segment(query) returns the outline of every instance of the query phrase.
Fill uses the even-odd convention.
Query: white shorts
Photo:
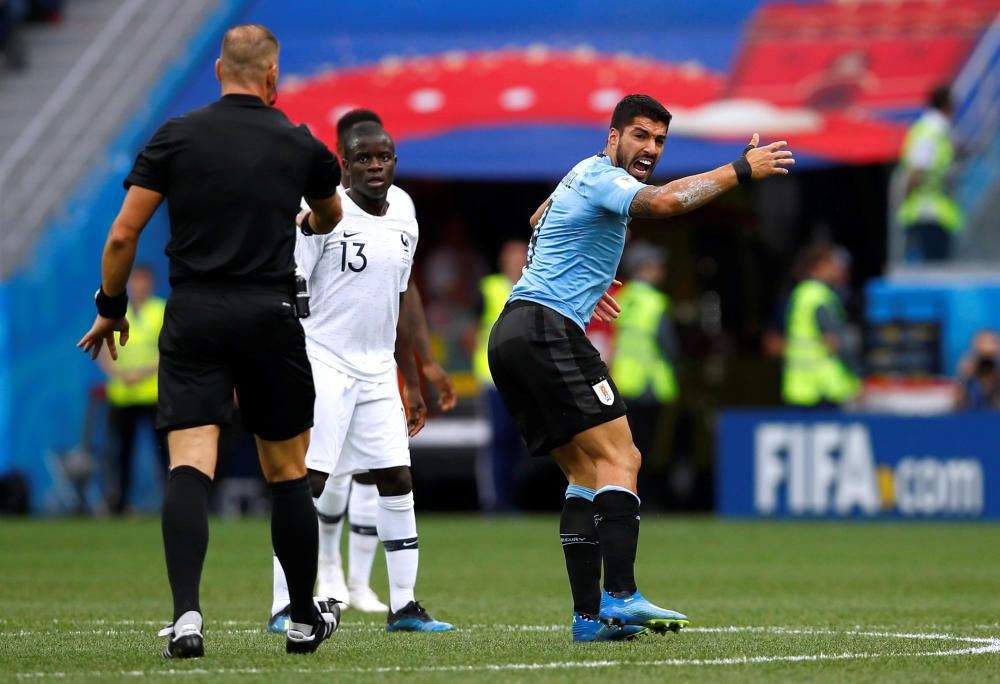
[[[311,357],[312,370],[316,392],[314,419],[310,445],[306,455],[306,467],[335,476],[351,474],[376,469],[410,465],[408,428],[398,386],[395,382],[370,382],[349,376]]]

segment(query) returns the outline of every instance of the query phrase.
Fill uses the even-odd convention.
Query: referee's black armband
[[[95,294],[95,300],[98,312],[103,317],[113,319],[117,319],[124,318],[126,314],[128,301],[127,293],[125,292],[116,297],[111,297],[105,294],[100,287]]]
[[[750,165],[744,155],[735,160],[732,164],[735,170],[738,182],[742,185],[748,184],[752,178],[752,170]]]

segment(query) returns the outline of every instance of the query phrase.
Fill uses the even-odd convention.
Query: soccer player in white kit
[[[418,541],[414,511],[408,438],[422,427],[425,408],[419,392],[419,382],[406,325],[399,325],[400,307],[406,290],[418,237],[417,223],[413,216],[389,211],[388,191],[393,181],[396,161],[393,141],[380,125],[369,121],[352,127],[345,141],[344,171],[351,176],[351,188],[343,192],[344,218],[336,231],[327,236],[298,237],[295,253],[296,263],[308,280],[312,314],[303,320],[316,388],[315,424],[306,462],[318,496],[327,478],[369,471],[379,491],[375,520],[378,537],[385,550],[390,589],[387,629],[391,631],[449,631],[454,626],[432,619],[414,598],[418,559]],[[408,425],[396,383],[396,363],[404,377],[411,418]],[[281,601],[280,565],[275,565],[275,602]]]
[[[376,523],[378,489],[368,472],[329,478],[316,504],[320,530],[318,592],[324,596],[333,596],[343,603],[342,608],[348,607],[364,612],[386,612],[388,608],[370,587],[370,576],[378,545]],[[455,406],[457,399],[453,383],[433,355],[419,290],[411,272],[410,280],[400,313],[402,319],[408,319],[409,329],[423,378],[436,389],[439,410],[448,411]],[[362,122],[374,122],[382,126],[381,118],[372,110],[356,109],[344,113],[337,122],[337,154],[342,158],[346,157],[343,142],[352,127]],[[405,190],[394,184],[389,187],[387,216],[416,217],[412,200]],[[340,549],[345,517],[349,518],[347,581]],[[279,595],[272,607],[272,616],[277,615],[285,605]],[[280,631],[280,617],[269,620],[269,631]],[[346,174],[341,176],[344,189],[350,187],[350,176]]]

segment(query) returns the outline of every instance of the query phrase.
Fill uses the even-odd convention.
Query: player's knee
[[[380,496],[401,496],[410,493],[413,489],[411,472],[409,467],[403,466],[397,467],[374,470],[370,471],[377,487]]]
[[[607,459],[611,464],[616,472],[633,477],[638,474],[641,464],[641,454],[634,444],[630,443],[626,447],[622,447],[611,452],[607,455]]]
[[[361,473],[356,473],[353,477],[354,482],[364,485],[371,485],[375,484],[375,480],[369,472],[363,472]]]
[[[312,469],[308,469],[308,478],[313,498],[318,498],[321,496],[326,485],[328,474]]]
[[[639,472],[641,465],[642,458],[641,453],[633,443],[628,448],[624,450],[622,457],[625,467],[635,474]]]

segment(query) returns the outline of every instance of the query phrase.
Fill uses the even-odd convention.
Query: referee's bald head
[[[273,68],[275,73],[273,77],[276,81],[279,46],[278,40],[268,28],[258,24],[242,24],[230,28],[225,34],[217,67],[219,78],[224,84],[228,82],[249,86],[254,86],[267,78],[269,71]]]

